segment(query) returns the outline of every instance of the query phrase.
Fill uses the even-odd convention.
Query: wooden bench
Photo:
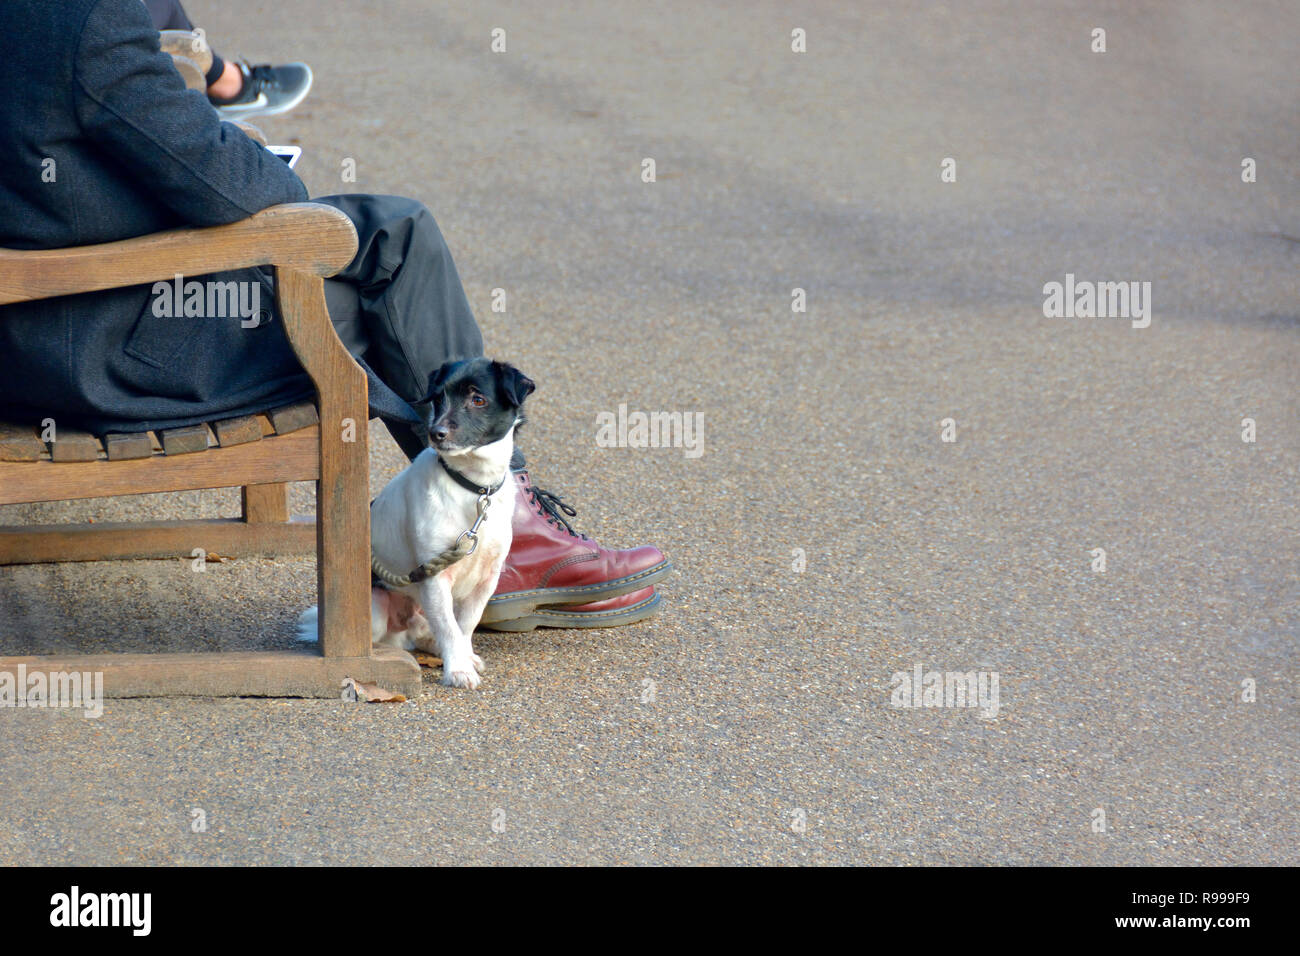
[[[106,696],[338,696],[343,677],[375,683],[410,696],[420,693],[420,668],[406,652],[371,648],[366,376],[337,338],[326,310],[323,281],[351,261],[357,242],[353,223],[338,209],[310,202],[275,206],[238,223],[202,229],[186,229],[89,247],[35,251],[0,250],[0,305],[264,265],[275,267],[276,299],[287,339],[317,389],[317,402],[271,410],[266,414],[162,431],[95,436],[56,427],[51,443],[42,442],[39,428],[0,425],[0,505],[222,487],[243,487],[242,518],[0,528],[0,564],[139,558],[189,558],[195,548],[230,556],[316,552],[321,638],[318,649],[301,651],[0,657],[0,670],[103,671]],[[287,482],[316,481],[317,520],[313,522],[290,519]]]
[[[164,30],[159,33],[160,48],[172,57],[173,64],[181,75],[188,88],[206,92],[207,85],[205,77],[213,64],[213,54],[201,35],[196,32],[183,30]]]

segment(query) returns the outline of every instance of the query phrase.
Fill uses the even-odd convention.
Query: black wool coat
[[[0,247],[19,249],[63,248],[134,237],[180,226],[209,226],[237,221],[274,204],[306,200],[308,190],[286,164],[217,116],[202,93],[185,89],[140,0],[2,0],[0,8]],[[238,316],[157,316],[152,286],[140,286],[0,307],[0,419],[37,422],[46,419],[100,433],[170,427],[263,410],[311,395],[311,384],[293,355],[274,312],[268,272],[252,269],[193,279],[260,283],[261,307],[271,313],[257,325]]]

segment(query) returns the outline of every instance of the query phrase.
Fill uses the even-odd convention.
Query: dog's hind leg
[[[443,674],[442,683],[447,686],[461,687],[473,689],[477,688],[481,680],[475,666],[471,640],[462,630],[455,617],[453,600],[449,583],[443,573],[419,583],[421,608],[437,641],[439,655],[443,661]]]
[[[372,643],[394,646],[407,651],[415,649],[437,654],[438,649],[427,621],[414,598],[400,591],[392,591],[376,586],[372,591]]]

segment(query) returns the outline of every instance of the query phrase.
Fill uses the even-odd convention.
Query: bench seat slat
[[[38,461],[46,451],[45,443],[41,441],[34,427],[0,422],[0,461]]]
[[[240,418],[228,419],[214,422],[212,426],[220,446],[224,447],[256,441],[260,441],[263,437],[262,428],[256,416],[245,416]]]
[[[206,451],[209,446],[209,431],[206,425],[201,424],[163,430],[160,435],[164,452],[167,456],[173,456]]]
[[[53,462],[92,462],[98,460],[102,450],[98,439],[90,433],[70,428],[61,428],[57,427],[53,436],[54,440],[49,443],[51,458]]]
[[[318,424],[319,420],[318,412],[314,402],[303,402],[271,410],[268,415],[277,435],[283,435]]]
[[[153,456],[155,440],[149,431],[139,433],[111,433],[106,435],[104,439],[104,447],[109,461],[129,460],[147,458]]]

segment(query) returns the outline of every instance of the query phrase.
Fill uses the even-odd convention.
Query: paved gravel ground
[[[626,629],[479,636],[489,672],[479,693],[443,689],[427,673],[424,697],[400,706],[276,700],[109,701],[99,721],[68,712],[1,712],[0,863],[1295,863],[1297,827],[1297,308],[1300,13],[1290,3],[888,4],[762,2],[378,4],[193,0],[191,11],[220,49],[255,60],[306,58],[317,85],[298,111],[262,122],[273,140],[303,145],[301,172],[314,194],[361,191],[415,195],[431,207],[450,241],[492,354],[515,361],[539,382],[524,440],[537,480],[577,504],[582,528],[610,545],[657,542],[677,565],[659,618]],[[0,570],[0,652],[281,647],[313,593],[312,561],[237,561],[195,575],[181,560]],[[1152,282],[1153,321],[1043,317],[1043,285],[1065,278]],[[704,451],[596,447],[596,415],[620,406],[703,414]],[[998,673],[1000,712],[891,707],[891,676],[915,668]],[[236,513],[233,492],[3,509],[5,521]],[[394,444],[372,435],[373,489],[402,466]],[[489,52],[492,28],[506,29],[507,53]],[[492,288],[507,289],[508,311],[491,312]],[[807,30],[807,53],[790,51],[793,28]],[[943,158],[956,159],[957,182],[940,182]],[[1093,27],[1106,28],[1106,53],[1091,52]],[[641,181],[642,158],[656,159],[657,182]],[[1258,441],[1242,442],[1242,418],[1255,419]],[[1257,182],[1242,182],[1242,158],[1256,160]],[[792,312],[792,289],[806,290],[807,313]],[[206,811],[208,832],[191,832],[193,809]],[[339,182],[349,156],[358,179]]]

